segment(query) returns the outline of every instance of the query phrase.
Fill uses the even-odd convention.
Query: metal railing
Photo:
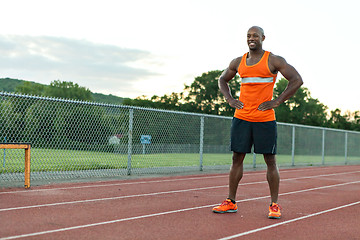
[[[0,142],[30,142],[32,147],[31,158],[31,180],[54,179],[72,179],[92,177],[114,177],[124,175],[155,173],[165,173],[219,169],[229,169],[232,160],[229,149],[231,117],[161,110],[119,105],[115,105],[42,97],[0,92]],[[340,130],[291,124],[278,123],[278,151],[277,160],[280,167],[340,164],[360,164],[360,132]],[[0,169],[0,182],[22,181],[24,172],[23,153],[15,149],[4,149],[0,156],[3,160]],[[261,167],[265,164],[261,156],[248,154],[244,163],[246,168]]]

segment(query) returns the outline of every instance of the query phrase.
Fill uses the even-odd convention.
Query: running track
[[[264,171],[246,172],[239,187],[237,200],[239,209],[238,213],[217,214],[211,212],[212,207],[222,202],[227,195],[228,174],[219,174],[141,179],[104,182],[67,184],[33,187],[29,190],[17,189],[0,189],[0,239],[121,239],[296,239],[360,239],[360,165],[348,166],[319,167],[281,170],[281,181],[279,202],[283,209],[281,219],[268,219],[269,192]]]

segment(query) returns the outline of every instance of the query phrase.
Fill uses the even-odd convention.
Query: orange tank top
[[[266,51],[265,52],[259,62],[253,65],[249,66],[246,63],[248,53],[244,54],[238,68],[238,72],[241,78],[240,95],[239,99],[244,105],[243,109],[236,109],[234,116],[236,118],[251,122],[260,122],[275,121],[275,113],[274,109],[263,111],[258,110],[259,105],[264,102],[272,100],[273,95],[273,91],[274,85],[276,81],[277,74],[273,74],[270,70],[268,66],[268,61],[270,52]]]

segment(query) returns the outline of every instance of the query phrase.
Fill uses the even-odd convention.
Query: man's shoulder
[[[240,56],[235,58],[231,61],[238,62],[240,63],[243,56]]]
[[[277,67],[281,65],[286,64],[286,61],[282,56],[276,55],[270,52],[269,57],[269,63],[277,68]]]
[[[239,62],[239,65],[240,63],[242,59],[242,58],[248,54],[250,53],[248,52],[246,52],[240,56],[237,57],[232,60],[235,61]]]
[[[230,64],[230,68],[237,71],[238,68],[242,59],[242,56],[238,57],[237,57],[232,60]]]
[[[270,52],[269,55],[269,59],[276,61],[284,61],[285,59],[281,56],[273,54],[275,53]]]

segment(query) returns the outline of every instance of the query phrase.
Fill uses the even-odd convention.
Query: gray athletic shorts
[[[230,147],[231,151],[241,153],[251,153],[251,149],[254,144],[254,152],[261,154],[276,154],[277,146],[277,126],[276,121],[262,122],[250,122],[233,117],[231,131],[231,145]]]

